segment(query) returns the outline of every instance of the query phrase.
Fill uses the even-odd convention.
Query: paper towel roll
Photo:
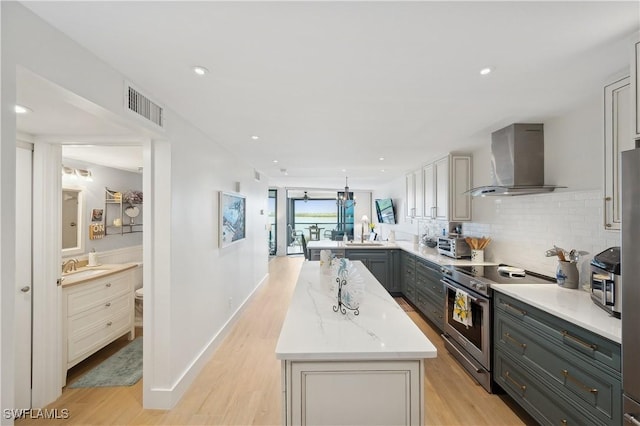
[[[89,253],[88,262],[88,266],[97,266],[98,264],[97,253],[93,252],[91,252]]]

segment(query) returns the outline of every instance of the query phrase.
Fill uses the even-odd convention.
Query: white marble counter
[[[382,249],[400,249],[437,264],[445,266],[448,265],[457,265],[464,266],[468,265],[485,266],[496,265],[496,262],[475,262],[468,259],[455,259],[439,254],[436,249],[418,245],[407,241],[397,241],[393,243],[388,242],[360,243],[356,242],[352,243],[346,243],[339,241],[322,240],[320,241],[311,241],[307,243],[307,248],[311,250],[319,250],[326,249],[331,250],[342,249],[346,250],[357,249],[377,250]]]
[[[496,291],[500,292],[524,302],[544,311],[591,331],[617,343],[621,343],[621,320],[610,316],[603,310],[593,303],[588,292],[575,289],[566,289],[554,284],[496,284],[491,286]]]
[[[361,262],[354,262],[365,284],[365,292],[358,317],[350,313],[345,315],[333,311],[332,307],[336,304],[336,295],[329,291],[331,276],[322,274],[320,270],[319,262],[308,261],[303,264],[295,290],[280,335],[276,349],[276,358],[284,360],[392,360],[434,358],[437,354],[436,348],[366,268]]]
[[[77,270],[62,274],[63,281],[62,282],[62,287],[69,287],[78,284],[84,283],[88,281],[107,276],[138,267],[139,265],[135,263],[126,263],[122,264],[102,264],[95,266],[86,266],[77,268]]]

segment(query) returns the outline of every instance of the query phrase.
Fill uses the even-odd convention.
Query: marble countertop
[[[339,241],[322,240],[320,241],[311,241],[307,243],[308,249],[328,249],[332,250],[341,249],[349,250],[354,249],[400,249],[429,261],[443,266],[454,265],[465,266],[469,265],[482,266],[488,266],[498,264],[494,262],[476,262],[469,259],[455,259],[442,255],[438,254],[437,249],[419,245],[408,241],[397,241],[393,243],[384,241],[371,243],[371,242],[360,243],[356,242],[352,243],[346,243]]]
[[[575,289],[566,289],[554,284],[495,284],[491,286],[496,291],[503,293],[588,330],[617,343],[621,343],[621,320],[610,316],[603,310],[593,303],[588,292]]]
[[[62,282],[62,287],[68,287],[73,285],[80,284],[95,279],[100,278],[138,267],[140,265],[136,263],[127,263],[123,264],[102,264],[95,266],[88,266],[80,267],[75,271],[62,274],[63,281]]]
[[[276,358],[283,360],[389,360],[434,358],[437,354],[436,348],[360,261],[354,263],[365,285],[365,293],[360,306],[360,314],[356,316],[352,313],[344,314],[332,311],[336,301],[335,292],[330,292],[332,276],[322,274],[320,270],[320,262],[308,261],[303,264],[279,338],[276,349]]]

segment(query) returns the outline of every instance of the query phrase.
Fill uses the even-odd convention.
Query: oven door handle
[[[478,303],[478,304],[487,302],[489,301],[482,298],[477,298],[473,296],[465,289],[455,285],[454,283],[447,279],[443,277],[440,281],[442,283],[448,288],[454,290],[454,291],[459,290],[464,291],[473,303]]]

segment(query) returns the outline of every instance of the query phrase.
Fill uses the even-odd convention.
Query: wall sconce
[[[77,169],[62,165],[62,175],[72,178],[78,177],[84,180],[89,182],[93,181],[92,174],[91,170],[81,169]]]

